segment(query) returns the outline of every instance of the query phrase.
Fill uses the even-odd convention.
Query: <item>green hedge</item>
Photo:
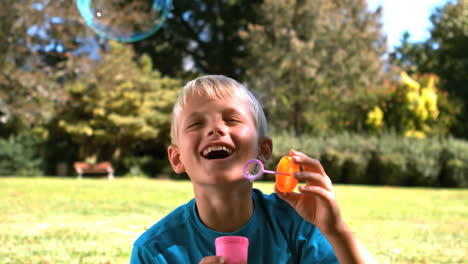
[[[422,139],[409,138],[393,135],[370,136],[365,135],[342,134],[331,136],[322,137],[279,135],[273,136],[273,157],[265,166],[270,169],[274,169],[280,158],[288,154],[290,149],[296,149],[320,160],[327,173],[334,183],[388,185],[411,186],[450,187],[468,187],[468,142],[451,138],[434,138]],[[271,180],[272,176],[266,176],[264,180]]]
[[[40,152],[41,141],[31,133],[25,132],[17,135],[13,135],[8,138],[0,138],[0,176],[39,176],[43,175],[43,158]]]

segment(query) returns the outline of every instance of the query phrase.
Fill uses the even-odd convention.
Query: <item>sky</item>
[[[383,5],[383,14],[382,19],[384,32],[387,36],[387,43],[389,52],[394,51],[394,47],[399,45],[403,33],[407,31],[411,34],[410,41],[413,42],[427,40],[430,36],[429,30],[431,26],[429,18],[435,9],[437,7],[441,6],[450,1],[448,0],[367,0],[370,9],[375,10],[379,5]]]

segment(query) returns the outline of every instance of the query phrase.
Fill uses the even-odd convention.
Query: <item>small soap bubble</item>
[[[168,15],[171,4],[171,0],[77,0],[77,6],[80,13],[88,25],[101,36],[123,42],[132,42],[141,40],[155,33],[164,23]]]

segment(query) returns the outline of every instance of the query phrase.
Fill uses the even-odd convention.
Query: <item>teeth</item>
[[[202,152],[203,156],[207,156],[211,151],[219,151],[223,150],[230,154],[232,153],[232,151],[226,147],[224,146],[211,146],[209,147]]]

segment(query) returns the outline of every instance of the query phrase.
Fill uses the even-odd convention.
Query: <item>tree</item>
[[[394,51],[390,55],[391,63],[397,65],[402,69],[410,74],[417,73],[421,74],[428,73],[433,73],[434,68],[436,63],[434,51],[431,45],[427,42],[410,42],[410,33],[406,32],[402,35],[400,46],[396,47]]]
[[[65,79],[73,77],[75,73],[80,71],[80,58],[73,60],[77,64],[71,65],[69,60],[72,56],[72,52],[77,50],[80,42],[88,36],[88,32],[81,21],[75,7],[68,1],[60,0],[56,1],[26,0],[15,1],[5,0],[0,11],[0,47],[2,51],[0,55],[0,130],[10,123],[24,123],[25,127],[44,125],[53,117],[53,105],[60,102],[63,98],[61,83]]]
[[[445,89],[450,93],[462,99],[465,107],[460,117],[460,126],[454,131],[456,135],[466,137],[466,131],[468,127],[468,51],[465,44],[468,43],[468,0],[459,0],[453,3],[449,2],[443,7],[436,9],[436,12],[430,18],[433,25],[430,42],[434,48],[434,52],[437,63],[434,68],[434,72],[439,75],[442,79],[446,81]]]
[[[75,81],[69,83],[65,86],[69,96],[66,104],[60,108],[57,122],[58,126],[71,136],[74,142],[80,146],[78,158],[82,160],[89,157],[94,157],[98,160],[114,160],[119,162],[136,147],[150,140],[155,141],[163,141],[168,139],[170,127],[170,114],[181,84],[180,81],[166,77],[162,77],[160,73],[152,70],[151,59],[147,56],[140,57],[138,62],[134,60],[135,55],[131,47],[114,42],[110,42],[112,48],[108,54],[102,54],[102,61],[93,65]]]
[[[415,73],[435,73],[442,79],[442,89],[448,92],[450,96],[460,98],[464,105],[464,109],[458,116],[458,121],[452,131],[454,135],[462,137],[467,137],[465,132],[468,128],[468,88],[468,51],[465,46],[468,41],[468,0],[458,0],[449,2],[442,6],[436,9],[430,18],[432,25],[430,32],[431,36],[428,40],[418,43],[403,42],[393,55],[394,62],[405,70]]]
[[[73,2],[65,0],[50,1],[46,0],[4,0],[0,12],[0,47],[2,51],[0,55],[0,136],[6,137],[12,134],[17,134],[22,130],[33,130],[40,133],[48,144],[42,152],[47,158],[48,173],[55,173],[55,162],[71,161],[90,155],[96,155],[100,158],[123,157],[130,151],[137,151],[136,146],[156,146],[147,142],[158,142],[163,145],[169,134],[168,115],[175,91],[175,87],[180,88],[179,81],[162,76],[152,69],[149,56],[138,56],[131,52],[131,45],[124,48],[118,45],[114,46],[87,27]],[[127,109],[140,117],[139,121],[131,120],[131,115],[119,112],[118,107],[110,103],[107,99],[129,108],[137,101],[144,102],[143,106]],[[72,132],[80,126],[78,121],[84,123],[91,120],[92,135],[88,137]],[[99,119],[94,115],[103,109],[108,110],[113,114]],[[110,93],[115,87],[119,88],[119,93]],[[114,48],[123,53],[110,53]],[[117,137],[113,138],[108,133],[115,133]],[[154,102],[146,103],[156,96]],[[97,112],[92,112],[93,107],[98,108]],[[120,126],[122,131],[117,131],[116,126]],[[81,157],[75,153],[77,148]],[[119,80],[110,78],[119,76]]]
[[[440,82],[438,76],[431,74],[416,75],[411,77],[405,72],[401,72],[401,83],[395,86],[381,98],[380,104],[384,112],[384,118],[385,124],[389,130],[403,134],[410,137],[423,138],[427,136],[437,135],[442,136],[447,134],[453,122],[454,117],[459,111],[458,105],[452,103],[448,104],[447,94],[438,89]]]
[[[150,38],[134,43],[135,49],[139,54],[149,54],[153,60],[154,65],[163,75],[176,76],[184,75],[184,70],[198,74],[223,74],[238,79],[242,78],[243,70],[236,59],[246,56],[245,48],[242,40],[237,33],[245,29],[247,24],[252,22],[256,19],[255,7],[261,0],[178,0],[173,2],[173,7],[166,22],[160,30]]]
[[[260,17],[256,24],[250,24],[247,30],[241,34],[247,45],[249,56],[241,62],[246,69],[246,76],[248,84],[258,95],[265,106],[270,119],[276,128],[284,130],[292,130],[298,134],[309,131],[323,131],[333,124],[330,119],[335,117],[336,110],[342,102],[354,94],[380,82],[383,75],[383,64],[382,57],[385,51],[385,37],[381,34],[380,9],[375,12],[368,11],[365,1],[338,0],[332,1],[319,0],[313,1],[283,1],[265,0],[258,11]]]

